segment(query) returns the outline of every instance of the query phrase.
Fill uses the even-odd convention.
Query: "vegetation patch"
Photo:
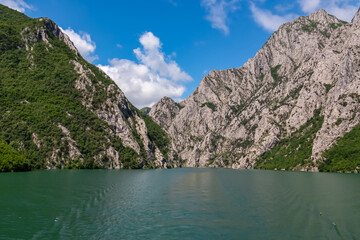
[[[339,126],[343,121],[343,119],[342,118],[338,118],[336,122],[335,121],[335,125]]]
[[[324,84],[325,90],[326,88],[326,93],[328,93],[334,86],[331,84]]]
[[[329,38],[331,37],[331,34],[326,30],[324,31],[320,31],[320,32],[324,37]]]
[[[309,24],[305,24],[302,26],[302,30],[309,33],[313,32],[317,27],[318,23],[310,20],[308,20],[309,22]]]
[[[281,66],[282,65],[278,65],[272,68],[271,69],[271,75],[274,80],[274,86],[275,86],[280,82],[282,78],[277,74],[279,73],[277,73]]]
[[[10,146],[5,142],[4,141],[0,141],[0,172],[11,172],[22,171],[26,171],[30,170],[30,161],[25,158],[25,156]]]
[[[355,169],[360,168],[360,125],[357,125],[349,132],[345,134],[342,138],[338,139],[337,143],[323,153],[323,156],[326,160],[319,166],[319,170],[323,172],[350,172],[355,171]]]
[[[225,86],[225,88],[228,92],[232,93],[232,89],[227,86]]]
[[[211,146],[215,149],[217,149],[218,143],[219,141],[223,141],[222,142],[226,140],[226,138],[221,135],[218,134],[214,135],[211,139]]]
[[[230,106],[231,110],[233,111],[235,115],[237,115],[243,111],[246,105],[247,104],[242,103],[242,104]]]
[[[210,102],[206,102],[202,104],[201,107],[205,107],[205,106],[211,109],[213,112],[216,111],[216,105],[214,103]]]
[[[254,141],[252,139],[248,138],[246,139],[238,139],[232,142],[232,144],[234,148],[234,149],[243,148],[241,149],[246,149],[250,147],[250,146],[254,144]]]
[[[344,24],[340,23],[331,23],[329,24],[330,28],[334,29],[333,30],[337,29],[337,28],[342,26]]]
[[[300,164],[301,166],[312,161],[310,159],[312,152],[313,141],[318,131],[321,127],[323,123],[323,116],[320,116],[320,109],[314,111],[314,117],[302,126],[288,138],[281,139],[277,145],[272,149],[259,158],[254,168],[261,169],[283,169],[290,170]]]
[[[294,64],[294,72],[296,72],[301,65],[301,64],[298,65]]]
[[[352,93],[348,95],[355,100],[359,103],[360,103],[360,95],[356,93]]]
[[[295,99],[299,97],[300,92],[303,87],[303,84],[299,86],[291,91],[285,98],[281,100],[279,106],[277,107],[276,105],[273,109],[274,112],[278,107],[288,104],[290,98],[291,99]]]
[[[264,72],[263,74],[262,72],[259,77],[259,78],[262,82],[265,76]]]
[[[166,132],[156,123],[155,123],[151,117],[147,115],[140,112],[141,115],[145,122],[148,132],[148,136],[151,141],[157,146],[164,157],[165,158],[169,157],[167,156],[169,151],[170,139]]]
[[[208,160],[207,165],[208,166],[212,164],[214,164],[219,167],[225,167],[231,165],[233,162],[234,164],[234,157],[230,154],[232,153],[227,152],[223,152],[223,153],[216,154],[214,155]],[[216,159],[216,163],[215,161]]]
[[[180,109],[183,109],[184,107],[184,106],[176,102],[175,101],[175,105]]]

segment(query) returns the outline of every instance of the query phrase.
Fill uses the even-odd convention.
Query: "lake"
[[[360,175],[352,174],[317,173],[199,168],[185,168],[166,170],[69,170],[37,171],[22,173],[0,173],[0,239],[277,239],[360,239]]]

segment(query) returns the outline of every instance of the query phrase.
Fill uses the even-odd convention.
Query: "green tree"
[[[0,172],[9,172],[22,171],[26,171],[30,170],[30,161],[27,160],[24,155],[23,155],[10,146],[5,142],[4,141],[0,141]]]

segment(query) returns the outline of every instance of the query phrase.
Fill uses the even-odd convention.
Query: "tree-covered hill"
[[[46,18],[33,19],[0,4],[0,133],[1,149],[14,153],[17,157],[9,157],[0,150],[0,171],[12,171],[29,169],[54,168],[123,168],[168,167],[172,165],[164,154],[164,145],[158,146],[150,135],[154,130],[148,132],[147,125],[151,124],[151,129],[155,129],[159,132],[164,132],[150,119],[144,120],[137,110],[126,98],[122,92],[109,77],[96,67],[86,62],[80,55],[70,40],[55,23]],[[5,163],[15,161],[12,168],[3,167]]]

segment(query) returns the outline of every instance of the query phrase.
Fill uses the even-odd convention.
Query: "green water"
[[[12,173],[0,174],[0,239],[277,239],[360,239],[360,175],[350,174],[301,173],[293,172],[267,171],[247,171],[224,169],[173,169],[171,170],[127,170],[117,171],[105,170],[83,171],[39,171],[23,173]]]

